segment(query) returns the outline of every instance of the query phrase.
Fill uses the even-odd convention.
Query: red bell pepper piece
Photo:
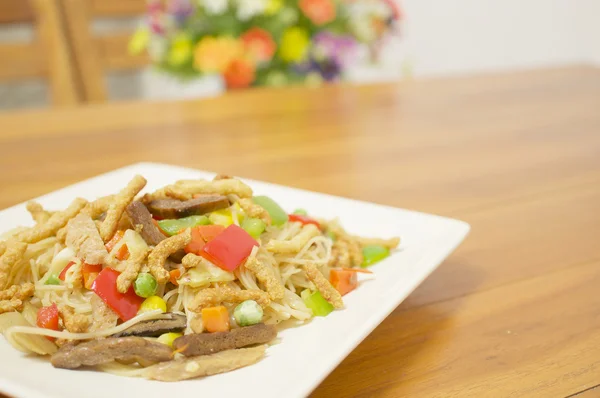
[[[316,226],[320,229],[320,224],[315,220],[307,216],[299,214],[289,214],[288,218],[290,222],[300,222],[304,225],[310,224],[314,224]]]
[[[65,266],[59,275],[59,279],[63,281],[65,281],[66,274],[69,269],[76,263],[72,261]]]
[[[258,243],[243,229],[235,225],[230,225],[221,233],[205,245],[200,254],[205,258],[226,271],[233,271],[249,256],[254,246],[258,246]]]
[[[127,321],[136,315],[144,299],[136,295],[133,286],[124,294],[117,291],[117,279],[120,273],[112,268],[104,268],[98,275],[92,284],[91,289],[111,308],[116,312],[123,321]]]
[[[191,242],[183,249],[187,253],[192,253],[197,255],[201,254],[202,250],[206,243],[211,241],[217,236],[225,230],[225,227],[220,225],[205,225],[201,226],[195,227],[191,229],[192,237]]]
[[[36,321],[38,327],[53,330],[59,330],[59,311],[55,302],[51,305],[46,307],[39,308],[37,315],[37,323]],[[48,337],[49,340],[54,341],[54,338]]]

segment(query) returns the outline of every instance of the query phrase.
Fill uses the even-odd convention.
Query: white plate
[[[95,371],[72,371],[53,368],[46,359],[25,356],[10,346],[4,339],[0,338],[0,391],[19,397],[93,398],[122,397],[238,397],[242,396],[279,397],[302,397],[307,395],[460,244],[470,229],[469,225],[461,221],[275,185],[247,180],[256,194],[267,194],[289,211],[299,208],[308,209],[312,215],[330,218],[339,217],[344,227],[354,234],[385,237],[402,236],[401,250],[371,268],[377,277],[361,284],[359,288],[344,297],[346,309],[334,312],[324,318],[317,318],[308,324],[282,331],[279,335],[281,343],[268,348],[266,358],[254,365],[228,373],[190,381],[168,383],[121,377]],[[90,199],[118,191],[134,174],[139,173],[148,179],[148,191],[184,178],[212,178],[212,173],[159,164],[139,163],[96,177],[46,195],[38,199],[46,208],[65,208],[76,195]],[[31,224],[29,215],[22,204],[0,212],[0,232],[25,224]]]

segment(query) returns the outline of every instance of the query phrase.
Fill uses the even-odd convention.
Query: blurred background
[[[316,88],[324,84],[377,82],[571,65],[600,65],[600,0],[187,0],[0,0],[0,111],[45,107],[75,106],[83,104],[136,99],[154,100],[213,96],[262,86],[279,87],[306,85]]]

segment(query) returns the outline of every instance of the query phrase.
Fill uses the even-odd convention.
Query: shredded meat
[[[36,226],[21,232],[15,236],[16,240],[26,243],[36,243],[44,239],[55,235],[59,229],[65,226],[69,220],[76,216],[87,203],[86,199],[76,198],[66,210],[54,213],[45,223],[37,224]]]
[[[73,250],[85,263],[92,264],[104,264],[108,255],[106,248],[102,239],[94,222],[89,215],[84,214],[80,214],[68,222],[67,228],[66,241],[66,246]]]
[[[155,380],[171,382],[212,375],[223,373],[254,364],[263,357],[266,350],[266,346],[263,345],[255,347],[232,350],[225,351],[210,355],[175,360],[151,366],[145,369],[145,377]]]
[[[202,265],[203,259],[203,258],[192,253],[190,253],[183,257],[182,262],[183,267],[187,269],[194,268],[199,266]]]
[[[254,255],[246,261],[245,266],[249,271],[253,273],[256,277],[264,286],[271,300],[275,301],[283,299],[284,295],[284,287],[280,279],[276,276],[272,266],[261,263]]]
[[[166,236],[154,225],[152,216],[144,204],[138,201],[134,201],[125,209],[130,218],[135,229],[149,245],[154,246],[158,245],[161,242],[166,239]]]
[[[159,283],[166,283],[169,279],[169,272],[164,267],[166,261],[169,256],[184,248],[191,241],[191,232],[189,229],[184,232],[164,240],[157,245],[150,253],[148,257],[148,265],[151,273]]]
[[[189,307],[193,312],[199,312],[204,308],[221,304],[222,303],[239,303],[248,300],[253,300],[255,301],[264,308],[268,306],[271,301],[269,298],[268,294],[260,290],[235,290],[228,287],[220,287],[216,288],[206,288],[201,290],[197,293]]]
[[[126,208],[133,200],[138,193],[143,189],[147,182],[145,178],[137,174],[115,197],[106,213],[106,217],[102,224],[100,231],[100,234],[104,242],[110,240],[116,231],[122,215]]]
[[[5,289],[9,282],[9,278],[12,267],[16,264],[22,259],[25,252],[27,248],[27,244],[21,242],[9,241],[7,245],[6,251],[0,259],[0,288]]]
[[[285,254],[297,253],[307,244],[309,240],[321,234],[321,233],[318,227],[312,224],[307,224],[303,226],[301,231],[292,239],[288,241],[278,240],[272,240],[267,243],[266,247],[270,252]]]
[[[319,291],[325,299],[329,302],[336,308],[342,308],[344,305],[342,298],[340,294],[323,275],[314,264],[306,264],[304,268],[308,279],[313,282]]]
[[[65,327],[69,332],[76,333],[82,333],[86,332],[90,324],[90,321],[88,316],[84,314],[80,314],[76,313],[71,307],[64,305],[60,306],[60,315],[62,320]]]
[[[51,213],[45,210],[42,205],[35,201],[31,201],[26,204],[26,209],[31,215],[34,221],[38,224],[46,222],[50,217]]]
[[[115,326],[119,318],[117,314],[109,307],[105,303],[100,297],[94,294],[91,298],[92,316],[92,322],[90,326],[89,331],[91,332],[108,329]]]
[[[23,302],[32,297],[35,291],[35,287],[33,283],[25,283],[20,285],[14,285],[7,289],[0,291],[0,300],[4,300],[17,299],[23,301]]]
[[[0,256],[1,256],[5,253],[6,249],[6,242],[2,241],[0,241]]]
[[[267,225],[271,225],[271,218],[268,212],[261,206],[256,204],[249,198],[241,199],[238,202],[238,203],[248,217],[261,219]]]
[[[118,360],[129,361],[141,359],[146,361],[155,362],[162,362],[171,360],[173,356],[173,350],[168,346],[158,342],[148,340],[142,337],[123,337],[119,338],[109,338],[89,341],[76,345],[66,345],[60,348],[51,358],[51,362],[53,366],[59,368],[74,369],[83,366],[93,366]]]

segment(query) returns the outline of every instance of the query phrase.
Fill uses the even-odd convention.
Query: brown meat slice
[[[149,379],[171,382],[212,375],[223,373],[254,364],[263,357],[267,347],[263,345],[255,347],[230,350],[210,355],[181,359],[165,362],[151,366],[145,369],[144,376]]]
[[[140,322],[117,334],[113,335],[113,337],[139,336],[146,337],[157,337],[165,333],[172,332],[183,332],[187,324],[187,319],[186,315],[169,313],[170,318],[151,320]]]
[[[186,335],[178,338],[174,341],[173,346],[176,350],[186,356],[191,356],[206,355],[227,350],[245,347],[250,345],[266,343],[274,339],[277,335],[277,329],[272,325],[267,325],[261,324],[254,325],[231,330],[227,332],[205,333]]]
[[[133,224],[147,243],[152,246],[155,246],[163,240],[167,238],[166,237],[153,222],[152,216],[144,204],[138,201],[135,201],[127,206],[126,211],[131,219]]]
[[[180,218],[195,215],[199,215],[229,207],[230,203],[226,196],[218,195],[206,195],[193,199],[182,201],[175,199],[161,199],[150,201],[147,205],[149,211],[154,215],[167,219]]]
[[[60,348],[51,358],[51,362],[53,366],[59,368],[74,369],[83,366],[92,366],[110,362],[117,360],[130,361],[136,359],[152,362],[162,362],[171,360],[173,357],[173,350],[167,345],[140,337],[122,337],[120,338],[109,338],[98,340],[94,340],[76,345],[66,345]]]

